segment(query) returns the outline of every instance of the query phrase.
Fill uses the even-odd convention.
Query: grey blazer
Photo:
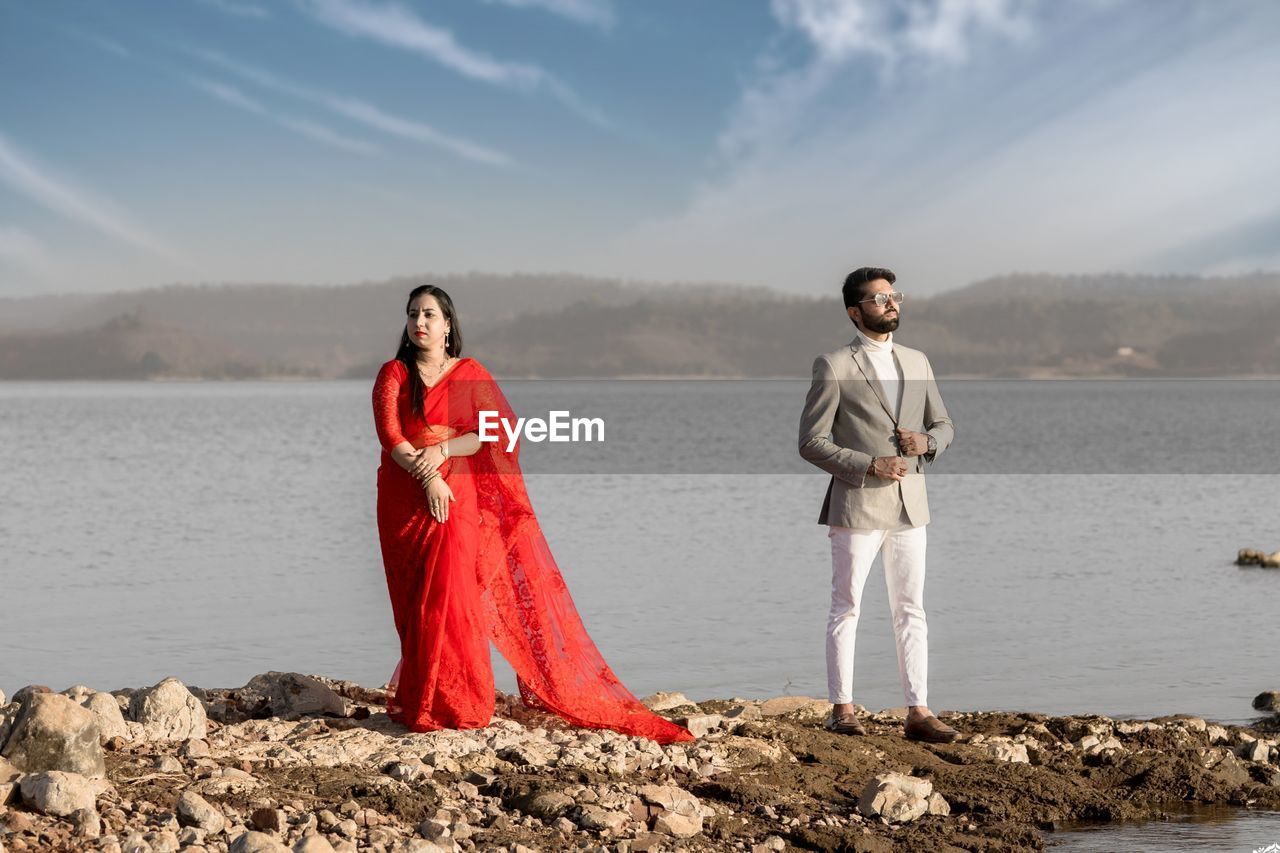
[[[894,430],[897,426],[934,436],[937,458],[953,441],[954,427],[940,395],[929,361],[923,352],[894,343],[893,353],[903,375],[900,412],[895,416],[858,337],[847,346],[814,359],[812,381],[800,420],[799,451],[803,458],[832,476],[818,521],[827,525],[867,529],[890,529],[900,525],[904,511],[911,526],[922,526],[930,521],[924,474],[926,456],[918,456],[901,482],[867,475],[873,457],[899,456]]]

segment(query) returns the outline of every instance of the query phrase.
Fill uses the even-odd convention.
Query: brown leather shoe
[[[832,716],[825,722],[825,728],[834,733],[848,735],[867,735],[867,730],[852,712],[838,716]]]
[[[931,716],[923,719],[906,722],[904,729],[906,739],[935,743],[949,743],[955,741],[959,735],[958,731],[944,723],[935,716]]]

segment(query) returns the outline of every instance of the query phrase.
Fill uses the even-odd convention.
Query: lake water
[[[27,683],[107,689],[151,684],[170,674],[200,686],[234,686],[267,669],[313,672],[375,685],[387,680],[398,656],[374,524],[375,443],[366,382],[264,383],[0,384],[0,688],[10,692]],[[931,469],[927,594],[931,646],[931,704],[936,709],[1007,709],[1145,717],[1186,712],[1230,723],[1252,720],[1251,696],[1275,687],[1280,571],[1236,568],[1238,548],[1280,549],[1280,457],[1274,451],[1280,382],[1044,382],[952,381],[942,387],[957,428],[957,443]],[[697,698],[824,693],[823,630],[830,584],[826,530],[815,523],[827,481],[796,456],[796,425],[807,382],[555,382],[504,383],[518,413],[533,417],[560,409],[606,421],[603,444],[527,444],[523,455],[535,508],[588,627],[614,669],[637,694],[677,689]],[[860,629],[856,700],[873,709],[902,704],[882,574],[872,572]],[[1189,824],[1163,840],[1107,849],[1173,849],[1198,828]],[[499,686],[511,691],[514,679],[500,667]]]

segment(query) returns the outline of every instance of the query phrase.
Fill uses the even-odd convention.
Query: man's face
[[[864,298],[855,307],[861,315],[861,325],[865,330],[880,333],[892,332],[898,328],[900,317],[900,306],[891,299],[882,308],[874,300],[877,293],[890,293],[894,291],[894,286],[884,279],[876,279],[866,285]]]

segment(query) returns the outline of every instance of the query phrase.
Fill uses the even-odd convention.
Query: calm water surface
[[[373,516],[377,451],[365,382],[328,383],[0,384],[0,690],[33,682],[106,688],[152,683],[168,673],[207,687],[237,685],[265,669],[312,671],[380,685],[397,658]],[[931,471],[928,588],[934,708],[1007,709],[1147,716],[1185,711],[1231,722],[1249,719],[1251,696],[1278,686],[1270,650],[1280,638],[1275,612],[1280,573],[1231,565],[1238,547],[1280,548],[1280,481],[1269,421],[1280,399],[1275,382],[1097,383],[955,382],[943,386],[957,426],[957,443]],[[815,520],[827,482],[794,455],[803,383],[541,382],[505,386],[522,415],[562,408],[607,420],[604,445],[525,445],[534,507],[591,632],[620,676],[638,693],[677,689],[701,698],[824,693],[823,626],[829,591],[829,542]],[[901,704],[882,574],[870,579],[860,636],[856,692],[869,708]]]
[[[153,683],[171,673],[196,686],[234,686],[267,669],[315,672],[375,685],[385,682],[398,656],[374,524],[375,443],[367,383],[0,384],[0,690],[31,683],[109,689]],[[1280,626],[1274,616],[1280,573],[1232,566],[1238,547],[1279,548],[1280,458],[1273,450],[1280,382],[951,382],[942,386],[957,426],[957,443],[931,470],[927,601],[931,644],[931,703],[935,709],[1017,709],[1141,716],[1188,712],[1227,722],[1247,722],[1253,694],[1278,687],[1274,661]],[[827,482],[795,454],[796,424],[806,385],[792,382],[515,382],[504,385],[520,414],[542,416],[553,408],[606,419],[604,445],[526,445],[524,460],[539,518],[593,637],[633,691],[681,690],[696,698],[824,693],[823,626],[829,591],[829,543],[815,520]],[[1244,819],[1188,820],[1052,835],[1058,850],[1251,850],[1280,841],[1280,817],[1254,814]],[[882,575],[872,572],[860,632],[856,698],[872,709],[902,704]],[[499,664],[499,687],[514,689],[512,676]]]

